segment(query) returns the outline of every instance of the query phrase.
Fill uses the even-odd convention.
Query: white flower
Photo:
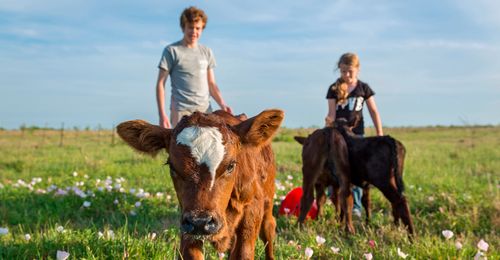
[[[137,208],[141,206],[141,202],[139,201],[138,200],[135,204],[135,208],[136,206]]]
[[[458,250],[462,249],[463,245],[458,241],[456,241],[455,244],[456,249]]]
[[[289,175],[287,175],[287,179],[289,180],[293,180],[293,176]]]
[[[83,202],[83,207],[87,207],[85,208],[90,207],[91,203],[92,202],[86,201]]]
[[[409,255],[404,253],[404,251],[403,253],[399,247],[397,249],[397,254],[402,258],[404,259]]]
[[[29,234],[25,234],[24,237],[26,241],[32,240],[31,239],[31,235]]]
[[[64,227],[62,226],[58,226],[56,229],[56,231],[60,233],[64,232]]]
[[[163,193],[161,192],[157,192],[156,195],[156,197],[161,198],[159,197],[163,197]]]
[[[119,203],[118,199],[116,199],[112,202],[115,204],[119,204]]]
[[[108,230],[106,233],[108,239],[111,238],[111,239],[114,238],[115,235],[113,230]]]
[[[429,203],[430,202],[434,201],[434,197],[433,196],[429,196],[428,199]]]
[[[475,255],[473,259],[476,260],[480,260],[487,259],[481,251],[478,251],[476,255]]]
[[[479,250],[487,252],[486,251],[488,250],[489,246],[489,244],[487,243],[482,239],[478,242],[477,246],[479,249]]]
[[[314,252],[313,251],[310,247],[306,247],[305,252],[306,257],[307,259],[311,258]]]
[[[70,254],[68,252],[64,251],[59,251],[58,249],[56,256],[57,260],[64,260],[68,258]]]
[[[98,235],[98,238],[101,238],[105,235],[103,233],[99,231],[97,235]]]
[[[131,210],[130,213],[131,216],[135,216],[138,214],[133,210]]]
[[[72,174],[74,177],[78,176],[78,174],[75,170]]]
[[[452,231],[448,230],[444,230],[443,229],[442,234],[446,239],[450,239],[454,235]]]
[[[167,195],[166,198],[169,202],[170,201],[172,197],[170,196],[172,195]]]
[[[316,236],[316,243],[317,241],[318,245],[322,245],[323,244],[326,242],[326,239],[320,236]]]
[[[224,259],[225,255],[225,253],[218,253],[219,260],[220,259]]]
[[[332,246],[332,247],[329,248],[333,251],[334,254],[338,254],[340,250],[340,248],[337,248]]]
[[[373,259],[373,255],[370,253],[366,253],[362,255],[364,256],[366,260],[372,260]]]
[[[149,237],[152,241],[153,240],[156,238],[157,234],[154,232],[150,234]]]
[[[2,228],[4,227],[0,228],[0,235],[4,235],[8,234],[9,230],[8,228]]]

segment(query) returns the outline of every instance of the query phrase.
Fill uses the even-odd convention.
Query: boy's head
[[[186,26],[192,24],[196,23],[200,21],[203,23],[203,29],[205,28],[207,21],[208,18],[204,11],[195,7],[192,6],[185,9],[184,10],[181,15],[180,20],[180,25],[182,30],[184,30]]]

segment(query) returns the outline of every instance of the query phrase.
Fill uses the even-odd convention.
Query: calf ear
[[[120,123],[117,127],[117,132],[120,137],[129,145],[135,149],[141,152],[154,156],[162,149],[166,149],[168,153],[168,143],[169,145],[172,130],[163,128],[162,127],[150,124],[148,122],[141,120],[133,120]]]
[[[281,123],[284,118],[284,112],[281,110],[274,109],[276,110],[266,110],[262,112],[258,115],[247,120],[237,125],[235,128],[242,141],[242,143],[257,146],[264,143],[268,142],[280,126]]]
[[[299,143],[303,145],[305,143],[306,137],[296,136],[294,136],[294,139]]]

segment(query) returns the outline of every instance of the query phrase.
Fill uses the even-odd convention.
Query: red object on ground
[[[282,215],[294,215],[298,217],[300,213],[300,202],[303,192],[302,188],[300,187],[296,187],[298,188],[295,188],[287,194],[285,198],[281,203],[281,205],[279,209],[279,214]],[[306,218],[316,219],[317,217],[317,207],[315,199],[310,210],[307,215]]]

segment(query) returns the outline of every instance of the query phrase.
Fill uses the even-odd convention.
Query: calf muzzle
[[[201,213],[197,214],[193,213],[184,213],[181,224],[181,232],[192,235],[213,235],[217,233],[222,227],[221,223],[213,214],[207,213]]]

